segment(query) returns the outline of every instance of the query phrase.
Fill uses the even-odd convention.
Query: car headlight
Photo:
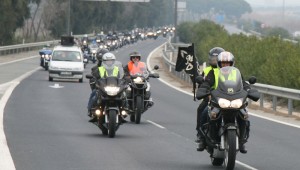
[[[243,103],[242,99],[238,99],[231,101],[228,100],[223,98],[220,98],[218,101],[219,106],[222,108],[239,108],[241,107]]]
[[[117,95],[120,89],[120,87],[109,86],[105,86],[107,87],[104,87],[104,89],[108,95],[112,96]]]
[[[138,78],[133,79],[134,83],[138,84],[142,84],[143,83],[143,79],[140,77],[136,77]]]

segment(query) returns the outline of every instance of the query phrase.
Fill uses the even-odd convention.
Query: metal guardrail
[[[293,89],[263,84],[257,83],[253,85],[251,85],[261,93],[260,104],[260,108],[264,108],[264,104],[266,95],[268,95],[272,97],[272,108],[275,112],[278,104],[278,98],[284,98],[288,100],[288,107],[287,105],[289,115],[292,115],[293,109],[293,100],[295,100],[300,101],[300,90]],[[188,83],[191,84],[190,76],[184,72],[179,72],[175,71],[175,65],[177,54],[177,47],[180,46],[187,46],[190,44],[178,44],[180,43],[175,44],[168,42],[166,42],[163,51],[163,56],[165,65],[169,68],[169,72]]]
[[[32,43],[21,44],[6,46],[0,46],[0,56],[2,55],[6,55],[11,54],[18,53],[26,51],[30,51],[39,49],[48,44],[49,45],[55,45],[59,43],[61,41],[59,40],[55,40],[51,41],[48,41]],[[85,36],[83,35],[73,35],[74,37],[79,38]],[[87,36],[94,36],[94,34],[87,34]]]

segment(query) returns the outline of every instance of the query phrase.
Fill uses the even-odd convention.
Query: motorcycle
[[[122,123],[122,121],[127,114],[127,112],[123,109],[124,103],[124,90],[125,90],[127,86],[123,79],[120,79],[116,77],[109,77],[98,80],[96,83],[97,93],[98,99],[97,106],[93,108],[91,112],[94,117],[98,120],[92,123],[99,127],[102,132],[103,135],[107,135],[111,138],[115,137],[115,134],[119,127]],[[91,75],[86,75],[86,78],[90,79],[94,77]]]
[[[239,149],[239,144],[246,141],[249,136],[249,121],[247,121],[247,115],[246,106],[248,105],[247,98],[256,101],[259,99],[260,95],[258,91],[254,89],[249,90],[248,92],[243,89],[242,77],[239,70],[234,67],[224,67],[220,69],[217,89],[209,91],[205,88],[200,88],[197,92],[197,97],[202,99],[211,94],[211,99],[209,104],[207,123],[203,124],[200,130],[205,139],[207,145],[206,149],[210,156],[212,165],[216,166],[220,166],[224,163],[226,170],[232,170],[235,166],[236,156]],[[256,83],[256,77],[252,77],[249,80],[250,85]],[[244,128],[241,128],[241,121],[245,121]],[[203,81],[202,77],[198,78],[197,82]]]
[[[145,66],[144,68],[139,69],[144,71],[140,72],[131,72],[130,79],[129,87],[127,91],[127,95],[129,106],[129,110],[130,118],[131,122],[135,122],[137,124],[141,123],[140,122],[142,113],[144,113],[147,109],[153,105],[153,103],[150,97],[150,85],[148,82],[149,78],[159,78],[159,75],[156,73],[149,73],[146,68]],[[156,71],[159,67],[156,65],[154,68]]]
[[[39,51],[40,59],[40,66],[42,67],[46,70],[48,70],[49,66],[50,59],[52,54],[52,50],[47,49],[43,49]]]
[[[98,51],[99,47],[95,44],[94,44],[90,46],[90,52],[91,50],[90,59],[94,64],[97,60],[96,58]]]

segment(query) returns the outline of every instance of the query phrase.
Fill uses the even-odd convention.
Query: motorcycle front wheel
[[[116,121],[117,111],[115,110],[110,110],[108,114],[109,119],[108,126],[108,135],[111,139],[112,138],[115,136],[116,128]]]
[[[226,170],[233,170],[235,166],[236,156],[236,131],[234,130],[228,130],[225,137],[225,158],[224,162],[225,164]]]
[[[143,105],[143,101],[141,96],[137,96],[136,99],[136,103],[135,118],[135,122],[136,124],[140,124],[141,117]]]

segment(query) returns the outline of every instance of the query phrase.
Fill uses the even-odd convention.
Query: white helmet
[[[114,54],[109,52],[107,53],[105,53],[102,58],[103,61],[112,60],[116,60],[116,58]]]
[[[113,67],[115,63],[116,58],[115,55],[109,52],[107,53],[105,53],[102,58],[102,65],[107,69],[113,69]]]

